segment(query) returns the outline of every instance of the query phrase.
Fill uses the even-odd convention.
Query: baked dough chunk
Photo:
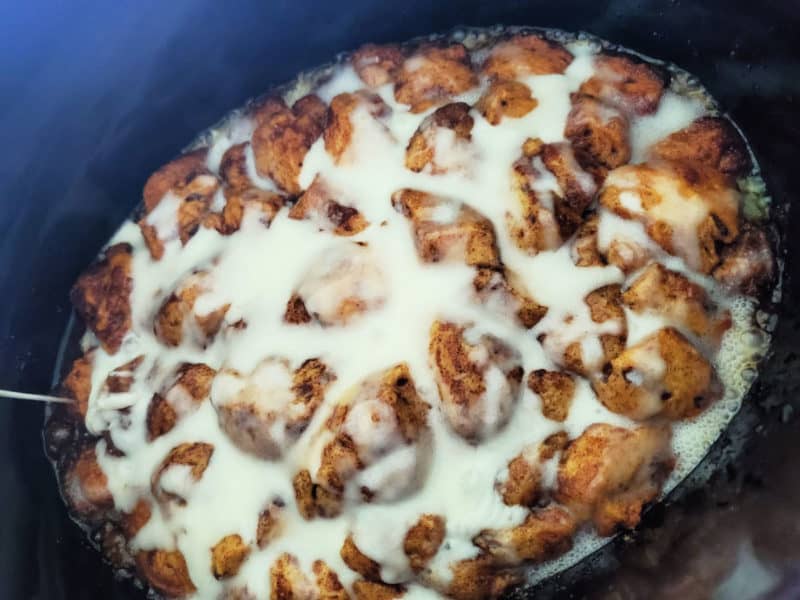
[[[704,165],[731,177],[739,177],[746,174],[751,168],[750,158],[744,142],[729,120],[719,117],[701,117],[686,127],[671,134],[651,147],[648,153],[652,159],[658,159]]]
[[[301,196],[289,212],[289,218],[301,220],[310,220],[322,230],[329,231],[340,236],[352,236],[364,230],[370,224],[356,208],[344,203],[342,192],[334,188],[318,175],[317,175],[310,186]]]
[[[510,80],[535,75],[562,74],[573,60],[573,55],[560,44],[532,34],[514,35],[506,42],[501,42],[494,46],[482,66],[481,73],[495,79],[503,79]]]
[[[195,411],[208,397],[216,371],[202,363],[184,363],[178,368],[176,373],[162,389],[152,397],[147,411],[146,422],[149,442],[167,433],[173,429],[179,420]]]
[[[385,275],[379,266],[379,261],[368,246],[349,242],[324,252],[301,281],[295,292],[288,301],[284,319],[287,323],[302,324],[313,319],[326,326],[342,326],[366,313],[380,309],[385,303],[388,291],[388,283]]]
[[[185,505],[187,501],[185,496],[190,492],[192,484],[199,481],[208,466],[214,451],[214,445],[205,442],[181,443],[172,449],[156,469],[151,479],[151,492],[156,499],[163,504],[173,502],[180,506]]]
[[[755,296],[768,288],[768,284],[773,280],[775,260],[769,240],[765,231],[748,225],[744,225],[739,236],[730,246],[725,247],[720,254],[720,262],[711,275],[730,291],[743,293],[750,296]]]
[[[403,597],[405,593],[405,589],[401,586],[397,585],[390,585],[377,582],[362,580],[358,580],[353,583],[353,592],[355,600],[395,600]]]
[[[95,446],[93,445],[80,450],[75,459],[67,464],[63,477],[63,490],[65,499],[72,510],[84,519],[95,521],[104,517],[108,512],[114,508],[114,501],[108,486],[108,480],[98,462]]]
[[[567,315],[561,327],[553,327],[541,333],[538,338],[545,351],[554,363],[572,372],[587,376],[596,376],[605,364],[620,353],[624,347],[627,334],[627,326],[621,299],[621,289],[619,285],[612,284],[590,292],[584,299],[592,323],[586,323],[584,327],[570,326],[575,316]]]
[[[74,401],[68,405],[68,410],[79,415],[83,420],[86,417],[91,390],[93,361],[93,354],[91,351],[73,361],[70,371],[61,383],[61,394]]]
[[[708,342],[710,347],[715,347],[719,342],[723,333],[730,325],[729,313],[720,314],[716,306],[709,297],[703,287],[692,282],[682,274],[668,269],[658,263],[651,263],[629,286],[622,296],[623,303],[636,313],[655,312],[668,318],[676,324]]]
[[[606,264],[606,260],[599,250],[597,237],[598,235],[599,217],[597,213],[592,213],[587,216],[579,227],[572,242],[571,253],[572,258],[575,265],[580,267],[603,266]]]
[[[361,80],[371,88],[375,88],[394,81],[397,73],[403,63],[404,57],[403,53],[399,47],[394,45],[382,45],[366,44],[353,53],[351,60],[351,64]]]
[[[286,600],[290,599],[305,600],[323,599],[328,600],[349,600],[349,595],[342,585],[336,574],[324,561],[316,560],[312,565],[313,579],[303,572],[298,561],[294,555],[284,553],[277,558],[270,569],[270,600]]]
[[[409,112],[420,113],[433,106],[444,103],[453,97],[477,86],[478,80],[472,69],[467,51],[462,44],[454,44],[447,46],[422,46],[405,59],[396,75],[394,93],[395,99],[400,103],[410,105]]]
[[[419,397],[407,365],[402,363],[369,377],[340,399],[312,446],[315,452],[319,451],[318,468],[313,475],[305,468],[295,476],[294,485],[298,509],[303,517],[310,519],[315,516],[330,517],[338,515],[345,500],[356,502],[388,502],[404,496],[419,486],[424,463],[426,440],[428,433],[427,414],[430,407]]]
[[[491,81],[489,86],[478,101],[475,107],[491,125],[497,125],[505,118],[521,118],[537,108],[538,102],[532,95],[530,88],[521,82],[509,80]]]
[[[221,212],[210,212],[202,222],[205,227],[216,229],[221,235],[231,235],[240,229],[247,210],[256,211],[262,224],[267,227],[271,224],[277,214],[286,202],[286,196],[280,193],[252,187],[239,191],[228,188],[224,189],[225,204]]]
[[[472,208],[453,200],[411,189],[403,189],[392,194],[393,207],[411,220],[416,247],[420,258],[424,262],[462,262],[470,266],[494,268],[500,267],[500,258],[496,243],[494,228],[490,220]]]
[[[250,549],[239,534],[231,534],[224,537],[211,548],[211,569],[214,576],[218,580],[231,578],[235,576],[250,553]]]
[[[410,140],[406,150],[405,164],[407,168],[415,172],[420,172],[427,168],[431,174],[439,174],[459,170],[466,171],[472,157],[469,145],[474,120],[470,113],[471,107],[463,101],[444,105],[423,120]]]
[[[352,145],[354,131],[352,119],[357,110],[365,112],[373,119],[389,134],[388,130],[383,122],[391,113],[389,106],[376,94],[365,91],[360,91],[353,93],[344,93],[336,95],[331,101],[328,116],[328,122],[323,134],[326,151],[334,158],[334,162],[355,162],[356,157],[349,155],[348,150]]]
[[[158,261],[163,255],[165,242],[178,238],[184,246],[201,225],[209,212],[213,196],[219,188],[219,180],[208,169],[206,165],[207,149],[203,148],[177,158],[154,173],[146,182],[143,193],[145,213],[139,222],[141,232],[153,259]]]
[[[422,571],[436,554],[445,538],[446,528],[444,518],[438,515],[430,514],[424,514],[406,531],[403,541],[403,551],[408,560],[411,570],[408,574],[409,579],[415,573]],[[352,535],[348,535],[340,551],[342,559],[348,567],[368,580],[382,583],[381,574],[381,565],[361,551],[355,542]]]
[[[639,115],[649,114],[656,111],[665,87],[666,77],[653,66],[628,56],[605,54],[596,57],[594,61],[595,74],[580,86],[579,93],[596,98],[627,113]]]
[[[529,389],[538,395],[541,401],[543,417],[562,423],[567,418],[575,391],[575,381],[572,376],[563,372],[540,369],[531,372],[528,377],[527,384]]]
[[[673,328],[664,328],[631,347],[612,360],[605,375],[593,382],[594,389],[601,402],[609,409],[633,419],[642,420],[658,415],[674,420],[694,417],[699,414],[721,395],[722,388],[711,365],[686,338]]]
[[[220,426],[233,443],[242,450],[264,459],[274,460],[280,458],[304,431],[324,398],[325,391],[335,379],[335,374],[318,358],[308,359],[292,372],[288,360],[273,358],[266,358],[260,362],[250,374],[245,375],[231,369],[222,369],[214,381],[211,391],[212,402],[217,412]]]
[[[72,303],[82,320],[98,339],[104,350],[110,354],[116,353],[122,343],[124,337],[131,328],[131,311],[130,296],[132,288],[131,267],[131,245],[124,243],[119,243],[107,248],[102,257],[80,276],[71,291],[70,296]]]
[[[157,338],[167,346],[179,346],[187,336],[190,340],[203,347],[212,341],[222,326],[225,315],[230,307],[227,303],[203,314],[199,314],[195,307],[196,300],[210,289],[211,273],[206,270],[200,270],[189,275],[182,280],[174,292],[165,299],[155,316],[154,331]]]
[[[732,243],[739,231],[738,219],[739,193],[728,185],[723,175],[701,165],[689,165],[685,163],[661,163],[653,164],[626,165],[609,173],[600,192],[600,203],[624,219],[632,219],[641,222],[646,232],[665,252],[681,257],[691,268],[707,274],[719,263],[718,245]]]
[[[233,145],[225,151],[220,161],[219,170],[219,175],[228,191],[241,192],[254,187],[254,183],[249,175],[247,167],[247,153],[251,146],[249,142],[243,142],[238,144]]]
[[[597,182],[602,182],[607,172],[628,162],[631,156],[629,137],[629,123],[625,114],[618,109],[608,105],[593,97],[581,94],[572,94],[572,109],[568,115],[564,135],[571,142],[575,158],[582,168],[591,173]]]
[[[523,523],[517,526],[499,530],[488,530],[481,532],[474,543],[487,553],[498,565],[513,566],[526,562],[537,563],[553,558],[569,550],[572,546],[572,538],[576,531],[579,523],[569,511],[557,505],[552,505],[547,508],[531,511]]]
[[[559,464],[557,499],[579,519],[591,518],[599,535],[606,536],[613,534],[619,527],[632,528],[639,523],[643,507],[657,498],[664,482],[674,466],[675,460],[670,447],[671,430],[668,426],[646,425],[631,430],[604,424],[593,424],[568,446]]]
[[[493,557],[483,553],[476,557],[459,561],[450,566],[451,576],[448,581],[433,580],[425,583],[435,588],[448,597],[458,600],[484,600],[488,598],[499,598],[512,586],[520,582],[521,576],[518,570],[506,570],[499,566]]]
[[[285,502],[282,498],[276,497],[259,513],[256,531],[256,544],[258,548],[262,549],[268,546],[272,540],[277,538],[281,532],[284,520]]]
[[[466,326],[438,320],[431,325],[429,355],[440,394],[442,411],[451,428],[467,440],[478,442],[491,436],[505,425],[511,414],[516,402],[523,373],[519,352],[495,336],[488,334],[477,335]]]
[[[513,183],[520,205],[518,215],[509,217],[507,222],[512,238],[519,248],[531,254],[558,248],[566,240],[574,234],[583,220],[582,215],[593,199],[596,189],[593,178],[577,164],[569,143],[554,144],[536,144],[536,148],[524,150],[524,154],[513,166]]]
[[[555,459],[559,452],[566,446],[568,439],[566,432],[561,431],[549,436],[537,446],[531,445],[525,447],[521,453],[508,462],[508,472],[504,481],[496,483],[496,488],[502,497],[505,504],[509,506],[522,506],[531,507],[545,498],[545,491],[542,487],[542,463]]]
[[[473,285],[478,300],[490,310],[500,315],[514,319],[524,328],[529,329],[536,325],[547,313],[547,307],[541,305],[528,293],[519,277],[507,269],[498,270],[487,268],[479,268],[473,280]]]
[[[311,146],[322,133],[326,122],[327,107],[316,95],[309,95],[299,99],[290,110],[281,99],[269,98],[256,112],[257,127],[252,136],[252,144],[257,172],[262,176],[270,178],[283,190],[293,195],[299,194],[302,190],[297,180],[307,153]]]
[[[156,590],[168,598],[183,598],[197,591],[190,577],[184,555],[178,550],[168,550],[156,549],[137,552],[135,556],[137,569],[144,579]]]

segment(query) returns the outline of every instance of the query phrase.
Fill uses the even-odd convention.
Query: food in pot
[[[140,212],[123,226],[73,288],[72,300],[87,329],[79,356],[62,385],[75,404],[51,414],[46,433],[68,507],[96,535],[111,560],[166,598],[394,598],[439,595],[465,599],[490,597],[573,564],[613,533],[637,526],[643,512],[695,466],[738,407],[766,338],[756,326],[757,307],[774,280],[776,266],[766,224],[745,217],[757,173],[740,133],[683,73],[587,39],[534,30],[472,32],[396,46],[365,46],[340,62],[240,110],[146,180]]]

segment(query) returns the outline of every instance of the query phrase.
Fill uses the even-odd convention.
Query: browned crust
[[[530,372],[527,383],[529,388],[540,397],[542,405],[542,414],[547,418],[555,421],[562,422],[567,419],[575,390],[575,382],[572,376],[563,372],[540,369]]]
[[[137,553],[135,558],[138,571],[156,590],[170,598],[182,598],[197,591],[190,577],[184,556],[179,550],[166,551],[162,550],[148,550]]]
[[[624,164],[630,160],[631,152],[629,141],[629,121],[622,112],[599,101],[592,97],[580,94],[572,94],[572,107],[567,119],[564,135],[571,142],[576,159],[582,168],[593,174],[597,181],[602,181],[608,171]]]
[[[381,582],[381,565],[364,554],[354,542],[352,535],[348,535],[343,544],[340,551],[340,555],[342,559],[348,567],[369,581]]]
[[[253,187],[253,183],[250,178],[247,172],[246,161],[246,150],[249,144],[247,141],[239,144],[232,145],[223,155],[220,162],[219,171],[219,175],[229,190],[240,192]]]
[[[297,180],[307,152],[316,139],[321,135],[325,124],[327,108],[319,98],[312,94],[297,101],[290,110],[282,101],[274,99],[265,103],[257,116],[259,124],[252,136],[252,143],[257,171],[260,175],[271,178],[280,188],[291,194],[299,194],[302,190]]]
[[[97,337],[104,349],[110,354],[116,353],[120,346],[125,335],[131,329],[131,313],[130,296],[132,288],[131,267],[131,246],[125,242],[108,247],[103,256],[80,276],[71,291],[70,298],[78,314],[87,326]]]
[[[476,86],[478,82],[470,64],[468,52],[462,44],[453,44],[446,46],[422,46],[404,61],[396,75],[394,94],[397,102],[410,105],[411,113],[419,113],[434,105],[443,103],[451,98]]]
[[[226,579],[233,577],[237,574],[242,565],[249,555],[250,549],[239,534],[231,534],[224,537],[211,548],[211,567],[214,577],[219,580]]]
[[[721,395],[721,386],[711,365],[687,339],[673,328],[665,328],[624,351],[610,362],[610,367],[605,377],[592,383],[600,401],[609,409],[635,419],[646,418],[655,414],[674,420],[690,418],[699,414]],[[630,372],[640,372],[643,368],[635,358],[645,349],[661,357],[664,364],[664,373],[658,380],[640,385],[631,381]]]
[[[512,80],[522,76],[556,74],[562,74],[573,60],[573,55],[557,42],[551,41],[534,34],[521,34],[514,36],[508,40],[497,44],[491,51],[481,68],[483,74],[496,79],[508,79]]]
[[[67,397],[73,399],[75,402],[69,405],[69,409],[77,412],[80,417],[85,419],[88,408],[88,403],[91,392],[92,360],[91,352],[76,359],[73,363],[69,372],[61,384],[62,393]]]
[[[407,168],[415,172],[421,172],[426,166],[430,165],[432,174],[447,172],[444,168],[437,165],[433,142],[431,137],[437,128],[445,128],[453,131],[457,140],[467,142],[471,141],[471,132],[474,125],[474,120],[470,114],[471,107],[464,102],[448,103],[440,107],[422,121],[407,145],[405,163]]]
[[[720,255],[720,261],[712,273],[713,277],[731,291],[738,292],[751,296],[757,296],[765,291],[774,280],[775,272],[775,260],[773,251],[767,235],[765,231],[749,225],[744,225],[738,238],[729,246],[724,248]]]
[[[750,157],[744,141],[731,123],[727,119],[719,117],[701,117],[686,127],[671,134],[651,147],[649,153],[651,158],[673,161],[683,161],[694,164],[702,164],[732,177],[739,177],[747,174],[751,168]]]
[[[534,300],[522,287],[518,277],[507,270],[500,271],[487,268],[478,268],[473,281],[473,286],[480,301],[490,305],[500,304],[517,319],[518,323],[527,329],[534,327],[546,314],[548,309]]]
[[[595,57],[595,75],[581,85],[579,93],[596,98],[623,111],[641,115],[653,113],[657,108],[665,88],[666,76],[653,66],[629,56],[604,54]]]
[[[670,447],[670,430],[668,426],[647,425],[631,430],[604,424],[595,424],[586,429],[583,434],[569,445],[562,457],[559,465],[557,499],[569,507],[575,515],[592,519],[599,535],[610,535],[619,527],[632,528],[638,524],[643,507],[657,498],[664,482],[674,466],[675,460]]]
[[[530,88],[521,82],[513,81],[492,81],[488,88],[477,102],[475,107],[491,125],[497,125],[505,118],[520,118],[537,108],[538,102],[532,95]]]
[[[178,495],[164,490],[160,487],[160,476],[170,467],[180,465],[191,467],[191,475],[194,480],[199,481],[208,466],[214,451],[214,445],[202,442],[193,443],[183,443],[173,448],[155,470],[151,479],[151,491],[154,497],[160,502],[173,501],[180,505],[184,505],[187,501]]]
[[[376,119],[387,116],[391,111],[379,95],[364,91],[360,91],[353,93],[340,93],[332,99],[328,113],[327,124],[324,130],[323,135],[326,150],[334,159],[336,163],[341,162],[343,155],[351,145],[353,132],[353,126],[350,118],[353,111],[359,106],[365,107],[371,116]]]
[[[408,531],[404,539],[403,548],[404,552],[409,559],[409,563],[413,571],[417,572],[425,568],[429,562],[438,551],[444,539],[445,533],[445,520],[441,516],[429,514],[423,514],[420,518]]]
[[[417,250],[420,257],[424,262],[440,262],[450,260],[459,260],[470,266],[495,268],[500,267],[499,251],[496,244],[494,228],[490,220],[472,208],[464,205],[459,205],[453,201],[416,190],[404,189],[393,193],[392,202],[395,208],[411,220]],[[438,207],[452,207],[456,217],[449,223],[443,223],[431,218],[430,213]]]
[[[405,592],[405,588],[398,585],[391,585],[370,581],[358,580],[353,583],[353,593],[356,600],[394,600],[402,597]]]
[[[146,212],[151,212],[168,192],[174,190],[179,192],[188,185],[196,176],[210,174],[206,166],[207,148],[202,148],[183,155],[164,165],[149,177],[143,189],[143,199]]]
[[[399,46],[393,45],[382,45],[366,44],[354,52],[350,59],[354,69],[362,81],[372,89],[394,81],[395,77],[403,62],[404,56]]]
[[[327,185],[321,177],[317,175],[311,185],[299,198],[296,203],[289,211],[289,218],[300,220],[308,219],[327,222],[334,235],[349,237],[363,231],[369,224],[363,215],[356,209],[343,203],[340,194]]]

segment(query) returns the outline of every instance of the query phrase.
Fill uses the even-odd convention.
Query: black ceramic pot
[[[138,201],[145,177],[226,112],[277,83],[363,43],[397,41],[462,25],[533,25],[585,31],[676,64],[697,75],[747,134],[777,206],[791,205],[800,192],[800,3],[787,0],[737,1],[522,0],[368,2],[179,0],[126,3],[6,2],[0,8],[0,387],[45,392],[51,387],[58,346],[69,317],[68,288]],[[800,300],[800,237],[791,216],[785,221],[786,279],[780,320],[771,355],[737,425],[751,435],[744,446],[730,453],[727,438],[720,441],[714,454],[715,476],[648,514],[641,532],[615,542],[611,551],[540,589],[536,597],[651,598],[706,598],[715,588],[719,598],[743,599],[765,593],[777,598],[798,598],[795,558],[800,557],[800,489],[793,472],[800,455],[794,412],[800,387],[796,360],[800,350],[800,324],[794,308]],[[144,598],[130,582],[117,580],[68,517],[40,442],[44,407],[0,401],[0,598],[77,599]],[[753,572],[741,575],[749,543]]]

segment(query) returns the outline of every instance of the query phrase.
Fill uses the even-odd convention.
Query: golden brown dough
[[[340,555],[342,559],[348,567],[369,581],[381,582],[381,565],[363,553],[354,542],[352,535],[348,535],[345,540],[340,551]]]
[[[271,178],[280,188],[293,195],[299,194],[302,190],[297,180],[307,152],[316,139],[321,135],[325,125],[327,109],[324,104],[317,96],[309,95],[298,100],[290,110],[281,100],[270,99],[260,108],[257,114],[258,126],[252,136],[252,144],[257,172],[262,176]]]
[[[487,530],[480,533],[474,543],[487,553],[499,565],[515,566],[523,562],[541,562],[560,555],[572,548],[572,538],[577,529],[578,522],[568,510],[556,505],[552,505],[544,509],[531,511],[523,523],[517,526],[501,530]]]
[[[704,165],[732,177],[744,176],[751,168],[750,158],[744,142],[729,120],[719,117],[701,117],[686,127],[671,134],[651,147],[649,153],[650,158]]]
[[[146,213],[151,212],[168,192],[173,191],[182,196],[184,191],[197,177],[210,174],[206,166],[207,148],[202,148],[181,156],[166,164],[150,176],[145,184],[143,191],[143,197]]]
[[[562,74],[573,60],[572,54],[559,44],[536,35],[528,34],[514,36],[507,41],[498,43],[492,50],[482,66],[482,73],[492,78],[499,79],[516,79],[520,77],[535,75]]]
[[[633,311],[639,313],[649,311],[658,313],[667,317],[677,324],[709,342],[712,347],[718,344],[723,333],[730,325],[730,316],[727,314],[719,315],[715,305],[701,286],[692,282],[682,274],[668,269],[658,263],[652,263],[632,282],[622,296],[623,302]]]
[[[233,145],[222,155],[219,167],[219,174],[227,189],[236,192],[240,192],[249,189],[254,185],[247,172],[246,159],[246,151],[249,145],[249,141]]]
[[[331,100],[326,127],[323,134],[326,150],[334,159],[336,163],[341,162],[352,142],[353,130],[353,125],[351,121],[351,116],[354,110],[361,108],[378,121],[390,114],[391,110],[378,95],[364,91],[352,93],[340,93]]]
[[[423,514],[420,518],[408,531],[404,539],[403,550],[409,560],[410,565],[413,571],[417,572],[425,568],[428,563],[438,551],[444,539],[445,533],[445,520],[441,516],[429,514]]]
[[[69,409],[76,412],[80,417],[85,419],[87,413],[89,397],[91,393],[92,361],[92,353],[90,352],[80,357],[73,361],[71,369],[61,384],[62,394],[69,398],[73,399],[75,402],[69,405]]]
[[[189,575],[185,559],[182,553],[178,550],[167,551],[158,549],[138,552],[136,556],[136,562],[137,568],[144,578],[155,589],[169,598],[182,598],[194,593],[196,589]]]
[[[675,329],[665,328],[623,351],[620,355],[611,360],[608,370],[603,377],[593,382],[594,389],[600,401],[609,409],[633,419],[642,420],[658,415],[674,420],[694,417],[699,414],[721,395],[721,386],[711,365],[690,342]]]
[[[361,80],[371,88],[375,88],[394,81],[396,75],[404,60],[404,55],[399,47],[394,45],[382,45],[366,44],[352,54],[351,63]]]
[[[467,166],[453,159],[453,155],[463,154],[462,146],[470,141],[474,120],[470,113],[470,106],[464,102],[448,103],[437,109],[430,115],[423,120],[409,141],[406,151],[405,163],[407,168],[415,172],[420,172],[429,166],[430,173],[435,174],[445,173],[452,170],[463,169]],[[437,157],[436,148],[444,144],[440,141],[444,129],[452,132],[452,140],[447,141],[453,146],[446,148],[442,148],[442,155]]]
[[[470,266],[495,268],[500,266],[499,252],[497,248],[494,229],[490,220],[472,208],[449,199],[410,189],[403,189],[394,193],[392,197],[393,207],[411,220],[417,251],[423,262],[462,262]]]
[[[505,481],[496,483],[496,487],[506,505],[532,507],[544,497],[544,491],[541,487],[542,480],[541,463],[553,459],[566,445],[568,441],[566,432],[561,431],[547,437],[538,447],[528,446],[508,463],[508,473]]]
[[[572,94],[572,107],[567,119],[564,135],[571,142],[576,159],[582,168],[593,174],[597,181],[602,181],[608,171],[624,164],[630,160],[631,152],[629,141],[629,121],[622,112],[592,97],[580,94]]]
[[[106,249],[103,256],[81,275],[71,290],[70,297],[76,311],[86,325],[96,336],[105,350],[110,354],[116,353],[131,325],[131,313],[130,296],[132,288],[131,269],[131,246],[126,243],[118,243]]]
[[[342,193],[332,187],[317,175],[310,186],[301,196],[289,212],[289,217],[298,220],[310,220],[319,226],[321,230],[328,230],[339,236],[352,236],[364,230],[369,224],[363,215],[355,208],[342,202]]]
[[[450,322],[436,320],[433,324],[430,333],[429,355],[440,394],[442,411],[452,429],[466,439],[476,441],[490,436],[505,425],[517,400],[522,373],[520,353],[498,338],[485,333],[473,342],[469,342],[466,333],[467,327]]]
[[[494,559],[484,553],[475,558],[463,560],[451,565],[452,579],[448,584],[438,586],[445,595],[456,600],[482,600],[498,598],[513,585],[519,583],[521,578],[519,572],[499,568]]]
[[[625,112],[641,115],[655,112],[665,88],[665,76],[654,67],[629,56],[604,54],[595,57],[595,75],[581,85],[579,93],[596,98]]]
[[[572,376],[563,372],[539,369],[530,373],[527,382],[528,388],[539,396],[542,404],[542,414],[546,418],[556,421],[563,422],[568,416],[575,390],[575,382]]]
[[[197,313],[194,309],[197,298],[206,291],[210,277],[208,271],[197,271],[184,278],[173,293],[166,298],[156,314],[154,325],[154,331],[159,340],[168,346],[178,346],[183,342],[185,333],[191,333],[193,338],[198,342],[203,345],[211,341],[221,327],[225,316],[231,304],[225,304],[203,315]]]
[[[355,600],[394,600],[400,598],[404,595],[405,590],[402,586],[396,585],[391,585],[370,581],[359,580],[354,582],[353,589]]]
[[[610,172],[600,193],[600,203],[624,219],[633,219],[642,223],[648,235],[667,252],[683,258],[691,268],[706,274],[711,272],[719,261],[717,246],[732,242],[738,234],[738,209],[740,200],[738,191],[730,187],[726,177],[702,164],[668,163],[627,165]]]
[[[477,85],[477,78],[472,70],[467,52],[462,44],[453,44],[448,46],[423,46],[416,50],[410,57],[406,58],[397,74],[394,92],[395,98],[398,102],[409,105],[412,113],[422,112],[432,106],[443,103],[456,95],[467,91]]]
[[[211,557],[212,573],[217,580],[226,579],[235,576],[250,553],[250,548],[244,542],[240,535],[236,534],[232,534],[224,537],[216,544],[211,549]]]
[[[515,81],[501,80],[503,81],[492,81],[477,103],[475,107],[491,125],[498,125],[505,118],[521,118],[537,108],[538,102],[532,95],[530,88],[521,82]]]
[[[571,250],[572,257],[576,266],[580,267],[603,266],[607,263],[599,250],[597,244],[597,238],[599,218],[596,213],[592,213],[584,219],[583,223],[579,227],[576,233]]]
[[[280,458],[285,450],[303,433],[324,398],[325,391],[336,378],[334,373],[318,358],[309,358],[292,372],[287,360],[269,357],[262,360],[250,374],[245,375],[231,369],[222,369],[212,391],[212,401],[216,410],[221,429],[238,448],[263,459],[274,460]]]
[[[180,505],[185,505],[186,499],[176,493],[162,489],[160,480],[163,474],[169,469],[174,468],[187,467],[192,480],[196,482],[200,480],[210,461],[214,451],[214,445],[202,442],[183,443],[173,448],[155,470],[151,479],[151,493],[161,503],[172,501]]]
[[[286,201],[286,197],[279,193],[252,187],[242,190],[235,190],[227,187],[224,192],[226,202],[222,211],[209,213],[204,219],[203,223],[205,227],[213,228],[223,235],[231,235],[240,229],[246,209],[250,209],[261,212],[260,220],[265,226],[269,226]]]
[[[497,270],[486,268],[478,268],[473,281],[473,286],[477,294],[478,300],[500,314],[515,318],[519,324],[527,329],[533,328],[547,313],[547,307],[537,303],[525,289],[519,277],[507,269]]]
[[[311,600],[317,597],[315,586],[302,571],[296,557],[285,552],[277,558],[270,569],[270,600]]]
[[[202,363],[184,363],[178,368],[177,375],[173,382],[151,398],[146,417],[148,440],[152,440],[165,434],[173,429],[179,419],[189,414],[198,408],[203,401],[208,397],[216,371]]]
[[[643,507],[657,498],[664,482],[674,466],[675,460],[670,447],[671,430],[668,426],[646,425],[630,430],[605,424],[594,424],[567,447],[559,465],[557,500],[566,506],[579,518],[591,518],[599,534],[603,536],[611,535],[619,527],[632,528],[638,524]]]
[[[339,400],[320,435],[329,440],[321,450],[318,469],[313,475],[306,469],[299,471],[294,478],[294,488],[299,511],[307,520],[316,516],[327,517],[339,515],[345,496],[355,501],[389,501],[402,497],[421,484],[420,471],[424,465],[419,455],[423,440],[428,432],[427,415],[430,407],[418,394],[408,367],[404,362],[370,376]],[[386,486],[375,488],[357,480],[359,472],[381,460],[392,452],[410,447],[415,452],[414,460],[393,472],[393,476]]]
[[[279,535],[282,522],[282,515],[285,505],[284,501],[280,498],[276,498],[259,514],[256,531],[256,544],[261,549],[265,548],[269,543]]]

